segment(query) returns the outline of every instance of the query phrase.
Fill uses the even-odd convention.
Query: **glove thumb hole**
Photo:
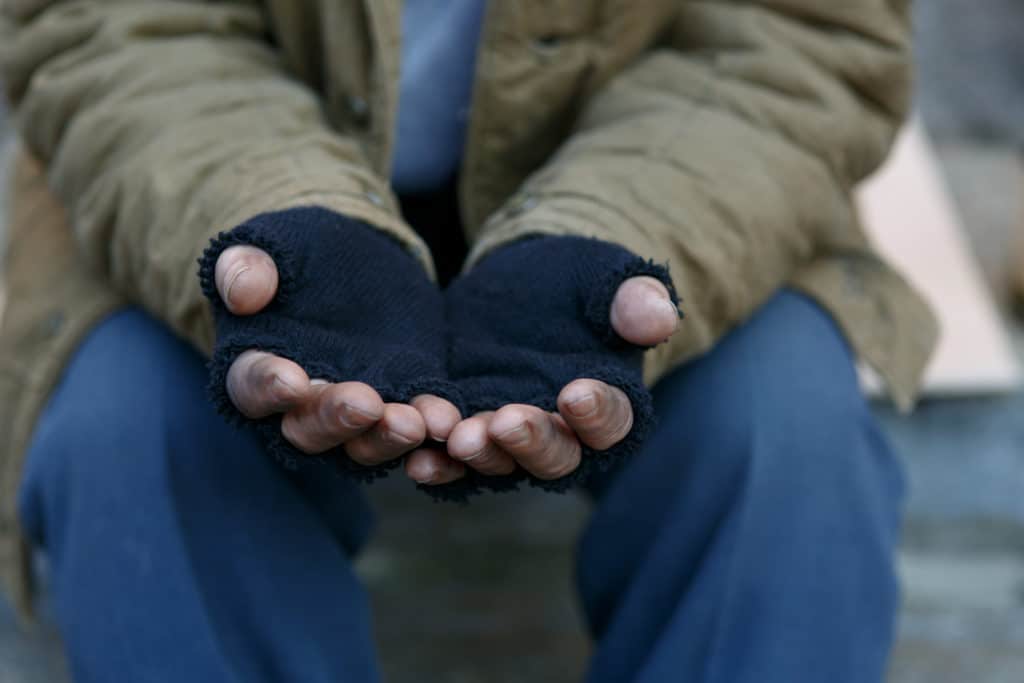
[[[664,267],[636,258],[621,268],[608,274],[595,286],[590,287],[584,302],[585,315],[591,330],[609,346],[618,349],[627,348],[646,349],[666,341],[677,328],[681,314],[678,308],[678,299],[667,271]]]

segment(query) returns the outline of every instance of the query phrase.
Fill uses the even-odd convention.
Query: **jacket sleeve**
[[[257,214],[302,205],[318,205],[372,224],[397,237],[431,270],[428,251],[401,219],[385,181],[373,173],[357,142],[328,128],[315,95],[296,79],[290,78],[270,41],[266,17],[259,3],[85,0],[62,2],[39,0],[0,0],[0,67],[25,145],[48,166],[49,182],[69,210],[79,248],[89,264],[108,276],[118,289],[159,316],[203,350],[212,347],[212,322],[196,276],[196,261],[212,236]]]
[[[517,196],[486,224],[470,258],[478,259],[499,244],[531,232],[562,233],[583,232],[626,246],[639,255],[668,263],[687,318],[671,342],[654,350],[654,375],[707,349],[725,331],[744,319],[826,244],[848,244],[860,234],[850,189],[883,161],[909,104],[908,0],[854,0],[846,3],[811,0],[693,0],[680,2],[662,43],[596,91],[583,107],[572,136],[551,161],[530,178]]]

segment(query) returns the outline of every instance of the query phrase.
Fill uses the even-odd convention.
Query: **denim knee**
[[[812,489],[825,491],[853,477],[882,476],[893,496],[902,493],[902,471],[879,428],[858,383],[855,360],[836,323],[814,301],[794,292],[782,291],[747,322],[724,337],[711,352],[668,375],[653,390],[659,426],[633,463],[594,482],[598,494],[620,478],[657,483],[655,491],[690,488],[695,477],[722,488],[721,495],[735,495],[753,470],[788,473],[792,490]]]
[[[79,347],[38,420],[28,449],[19,500],[19,509],[24,527],[34,538],[41,535],[39,506],[48,506],[51,514],[67,506],[73,499],[96,495],[112,497],[132,492],[142,496],[147,485],[154,496],[163,485],[161,474],[168,464],[163,458],[172,449],[179,458],[199,457],[204,443],[216,438],[220,425],[204,398],[204,370],[202,358],[155,321],[137,309],[127,309],[103,321]]]

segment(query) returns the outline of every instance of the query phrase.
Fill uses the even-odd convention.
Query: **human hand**
[[[340,301],[313,301],[314,310],[292,311],[275,302],[282,278],[274,259],[266,250],[254,244],[239,243],[217,250],[212,270],[212,287],[224,310],[218,316],[218,346],[224,369],[213,377],[223,383],[220,403],[229,403],[239,416],[255,422],[265,435],[272,429],[277,433],[268,442],[272,450],[284,444],[298,453],[319,454],[342,448],[357,468],[381,466],[412,450],[428,438],[442,442],[462,416],[451,401],[417,389],[448,388],[444,380],[440,293],[428,282],[415,281],[416,271],[397,272],[393,279],[368,293],[357,287],[317,291],[317,284],[295,282],[323,275],[337,280],[351,274],[338,263],[341,272],[321,272],[316,255],[302,259],[288,252],[288,280],[293,290],[303,286],[305,295],[329,296]],[[380,321],[379,316],[409,316],[409,306],[417,306],[418,320],[395,324]],[[299,331],[312,323],[312,337],[290,345],[287,336],[293,326]],[[333,339],[316,330],[336,323],[340,315],[342,339]],[[397,297],[383,292],[385,301],[367,301],[388,288],[402,288]],[[274,317],[248,328],[245,320],[259,320],[261,314]],[[403,301],[381,311],[379,305],[397,298]],[[358,336],[364,331],[374,337],[364,346]],[[256,348],[242,348],[246,340],[257,341]],[[386,247],[399,248],[387,238],[380,237]],[[372,260],[372,267],[380,271],[380,258]],[[359,251],[353,244],[346,243],[346,249]],[[274,453],[291,459],[291,453]],[[404,349],[404,342],[417,345]],[[329,243],[318,246],[329,251]]]
[[[406,460],[406,473],[416,481],[435,486],[451,483],[469,473],[472,481],[457,486],[502,488],[526,474],[543,487],[558,488],[582,462],[629,454],[642,439],[650,420],[650,399],[640,377],[641,349],[665,341],[677,328],[679,315],[666,273],[611,245],[578,238],[545,238],[518,246],[520,255],[485,265],[486,272],[471,284],[474,291],[449,293],[449,323],[457,329],[451,334],[462,351],[452,352],[453,374],[471,406],[481,410],[453,428],[445,454],[416,452]],[[551,257],[556,273],[553,277],[513,271],[539,258]],[[594,259],[593,267],[568,265],[573,258]],[[530,318],[527,326],[509,319],[517,316]],[[603,305],[603,314],[593,307]]]
[[[621,389],[597,380],[577,378],[565,386],[557,396],[557,412],[551,413],[532,405],[513,404],[469,417],[453,427],[447,442],[447,453],[423,449],[413,453],[406,461],[406,473],[417,482],[435,485],[449,483],[464,476],[466,466],[484,475],[507,475],[521,467],[539,479],[556,479],[572,472],[580,464],[582,444],[596,450],[607,450],[622,441],[632,428],[633,412],[629,399]],[[641,276],[626,280],[617,290],[610,311],[610,321],[615,332],[625,340],[639,346],[652,346],[667,340],[676,329],[679,318],[666,286],[653,277]]]

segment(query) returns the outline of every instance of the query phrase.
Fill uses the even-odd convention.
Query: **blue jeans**
[[[675,371],[654,389],[660,425],[635,460],[592,483],[595,511],[579,546],[577,582],[596,650],[586,680],[595,683],[684,681],[781,683],[882,681],[899,595],[893,565],[903,491],[902,474],[858,389],[849,349],[829,317],[807,298],[783,291],[707,355]],[[214,413],[204,396],[205,368],[201,358],[158,323],[135,309],[106,319],[82,344],[40,421],[28,457],[19,503],[25,531],[49,556],[54,609],[76,681],[302,682],[378,681],[367,596],[351,570],[351,559],[367,537],[372,517],[359,488],[325,470],[297,474],[281,471],[251,434],[229,427]]]

